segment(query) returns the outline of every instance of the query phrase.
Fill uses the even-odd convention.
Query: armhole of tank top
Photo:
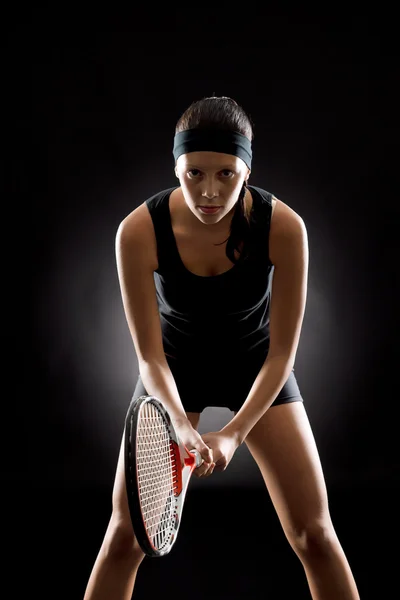
[[[148,198],[142,203],[146,205],[146,206],[149,216],[151,220],[152,228],[152,235],[153,235],[155,239],[156,251],[156,258],[157,268],[153,269],[153,273],[159,273],[159,269],[160,267],[159,263],[158,250],[158,245],[157,241],[156,228],[152,213],[149,205],[152,200],[152,198]],[[149,234],[150,236],[150,231]]]
[[[263,201],[263,202],[268,204],[270,208],[270,212],[268,220],[268,243],[267,256],[269,265],[274,266],[270,258],[269,251],[269,243],[270,231],[272,215],[272,211],[273,205],[272,201],[273,195],[272,193],[262,189],[257,186],[248,186],[254,188],[255,188],[255,193],[259,195]]]
[[[156,250],[156,255],[157,269],[154,269],[154,273],[160,274],[160,262],[159,257],[160,257],[158,240],[157,237],[157,228],[156,223],[151,210],[150,209],[150,204],[155,202],[157,198],[156,206],[160,207],[158,203],[159,200],[164,201],[167,195],[172,193],[173,188],[169,188],[146,199],[144,202],[146,205],[152,223],[153,229],[153,234],[155,238]],[[168,210],[168,207],[165,208]]]
[[[271,222],[272,220],[273,214],[276,207],[276,204],[277,200],[275,196],[272,193],[270,194],[271,198]]]

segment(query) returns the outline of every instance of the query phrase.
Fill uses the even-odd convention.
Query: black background
[[[5,460],[2,464],[7,503],[5,519],[13,599],[36,593],[42,598],[82,598],[110,515],[112,485],[125,412],[139,370],[122,309],[115,266],[114,241],[119,221],[151,195],[174,184],[172,141],[176,120],[192,101],[211,94],[232,96],[249,113],[255,125],[251,183],[270,191],[304,217],[310,248],[309,296],[296,363],[296,373],[323,463],[334,525],[351,566],[363,600],[392,597],[398,578],[391,544],[398,536],[395,506],[398,499],[398,359],[398,191],[396,162],[398,82],[397,52],[391,27],[392,15],[344,14],[269,14],[223,4],[218,8],[176,6],[124,11],[116,8],[83,12],[72,7],[42,8],[12,15],[4,54],[6,181],[10,187],[4,199],[4,291],[8,394],[13,419],[4,420]],[[260,476],[244,446],[240,448],[226,472],[190,485],[178,544],[167,558],[144,561],[139,573],[133,598],[171,597],[212,598],[310,598],[302,566],[286,540]],[[229,419],[229,415],[207,408],[202,418],[202,432],[214,427],[215,419]]]

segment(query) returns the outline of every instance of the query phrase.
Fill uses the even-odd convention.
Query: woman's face
[[[245,163],[238,157],[234,155],[208,151],[199,151],[180,155],[176,163],[175,172],[180,182],[184,198],[189,209],[198,220],[207,225],[218,223],[231,212],[236,203],[244,181],[248,179],[250,171]],[[202,210],[202,207],[220,207],[217,211],[208,213]]]

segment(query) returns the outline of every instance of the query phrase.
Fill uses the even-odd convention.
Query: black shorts
[[[202,374],[191,365],[180,363],[174,359],[167,357],[168,362],[174,377],[182,404],[186,412],[196,412],[200,413],[207,407],[225,407],[235,412],[239,410],[245,401],[263,362],[249,362],[241,361],[240,365],[230,365],[224,368],[218,368],[214,373]],[[303,401],[293,369],[281,390],[271,406],[298,401]],[[147,394],[139,374],[133,396],[134,399]]]

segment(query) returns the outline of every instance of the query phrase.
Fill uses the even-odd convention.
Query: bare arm
[[[224,430],[235,436],[240,445],[252,428],[275,400],[290,374],[294,364],[299,341],[306,303],[309,255],[307,233],[304,222],[294,211],[290,211],[277,224],[273,232],[271,228],[270,247],[270,258],[275,267],[273,278],[270,315],[270,345],[268,355],[242,407],[226,426]]]
[[[154,271],[149,250],[151,235],[148,218],[145,212],[148,208],[142,205],[125,218],[119,226],[116,237],[116,257],[118,274],[124,310],[138,360],[139,372],[147,393],[161,399],[176,424],[187,421],[187,416],[179,396],[178,390],[173,376],[165,357],[162,340],[162,334],[154,280]]]

